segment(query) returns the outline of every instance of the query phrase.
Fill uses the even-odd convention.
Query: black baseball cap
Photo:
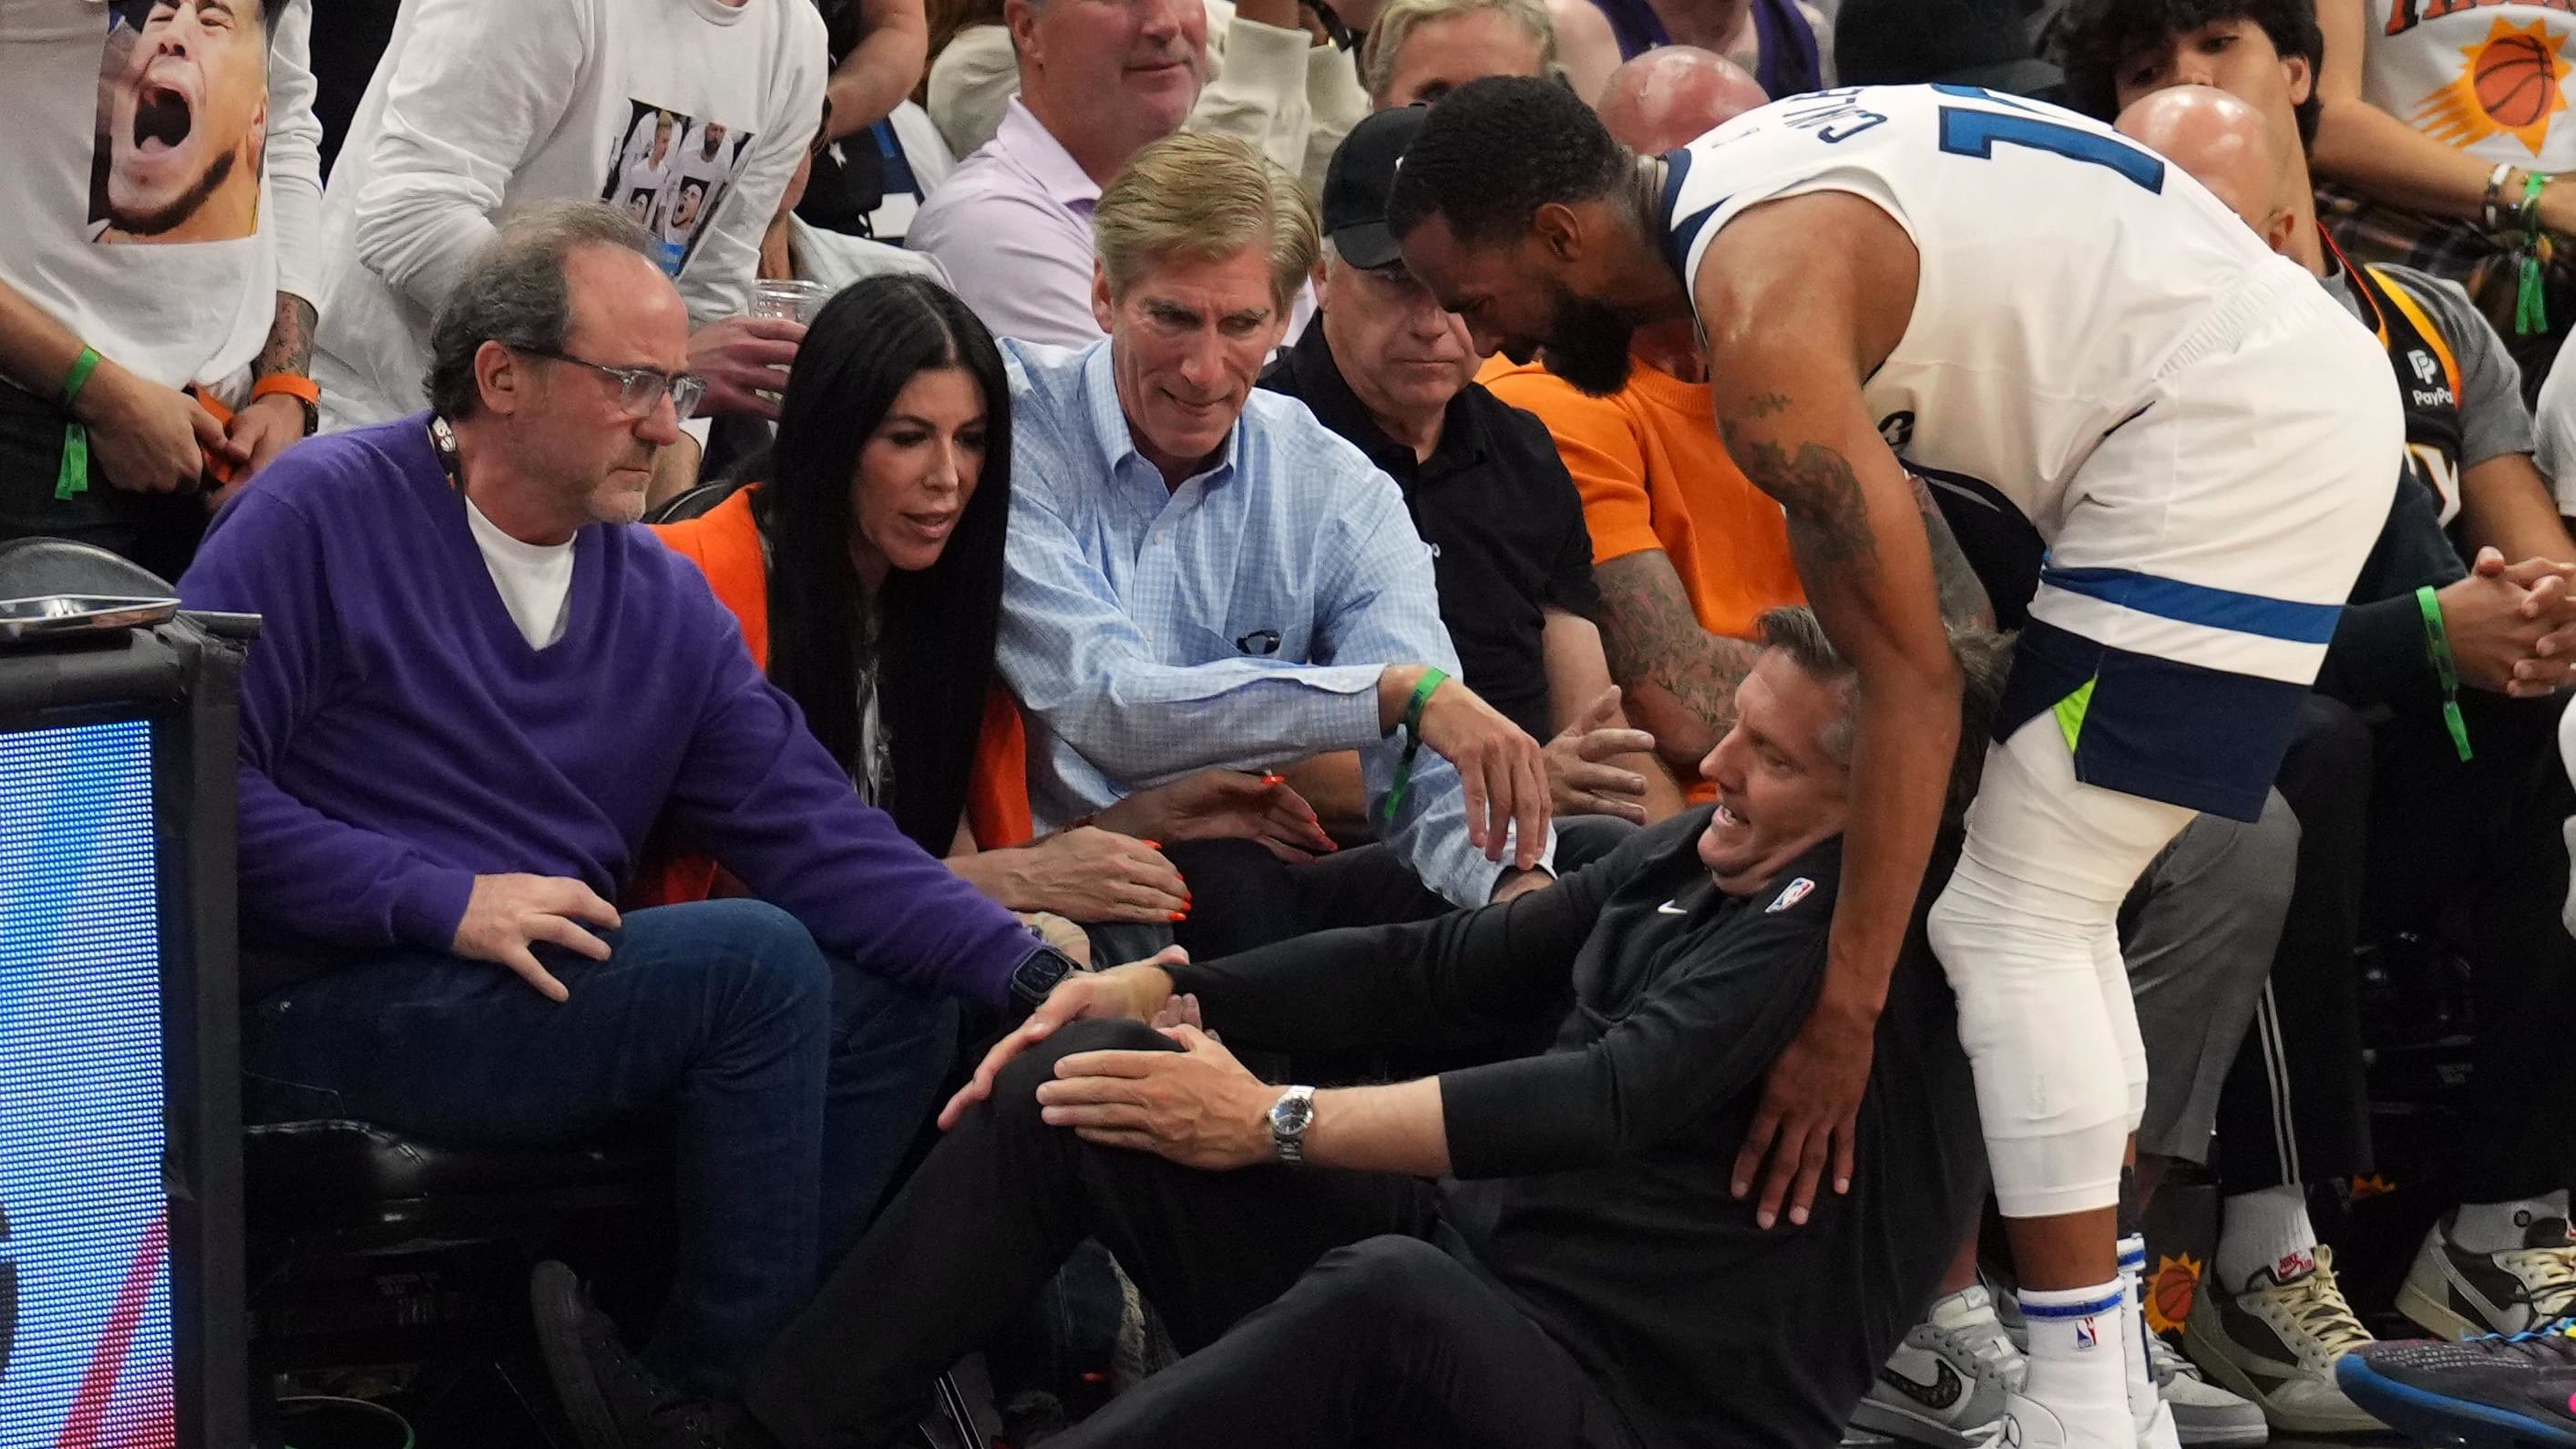
[[[1345,263],[1363,270],[1378,270],[1399,260],[1399,247],[1386,226],[1387,204],[1402,156],[1423,123],[1428,107],[1418,105],[1375,112],[1352,129],[1336,149],[1328,165],[1321,198],[1323,231]]]

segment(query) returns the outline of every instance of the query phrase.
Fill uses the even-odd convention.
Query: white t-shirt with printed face
[[[247,368],[268,337],[281,290],[312,300],[320,197],[318,143],[307,58],[308,0],[164,0],[0,0],[0,192],[9,210],[0,228],[0,279],[107,358],[161,385],[218,384]],[[26,379],[32,390],[50,396],[55,379]]]
[[[2553,173],[2576,167],[2576,128],[2569,124],[2569,75],[2575,64],[2576,17],[2564,5],[2473,0],[2368,0],[2363,89],[2365,99],[2433,138],[2483,159]]]
[[[424,408],[430,320],[509,206],[543,200],[592,199],[641,210],[695,325],[748,312],[761,237],[819,122],[829,57],[824,21],[807,0],[405,0],[393,36],[352,122],[322,209],[326,288],[316,346],[326,428],[385,421]],[[664,232],[683,156],[710,123],[721,125],[733,171],[699,201],[699,219],[680,246]],[[657,161],[652,146],[665,134],[668,148]]]

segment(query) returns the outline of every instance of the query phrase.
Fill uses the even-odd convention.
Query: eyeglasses
[[[651,415],[666,393],[670,397],[678,421],[689,421],[706,390],[706,380],[692,373],[666,374],[655,370],[612,367],[550,349],[523,347],[514,349],[533,356],[580,366],[611,378],[620,385],[619,407],[627,417],[640,420]]]

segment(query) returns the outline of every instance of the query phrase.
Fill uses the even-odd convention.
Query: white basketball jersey
[[[1904,338],[1864,387],[1864,398],[1892,447],[1917,469],[1983,483],[2052,541],[2061,529],[2068,484],[2102,438],[2148,403],[2162,374],[2188,361],[2199,333],[2252,283],[2296,266],[2269,253],[2251,230],[2186,173],[2099,123],[2049,105],[1964,87],[1908,86],[1824,90],[1751,111],[1671,154],[1663,202],[1670,254],[1688,283],[1715,235],[1748,206],[1818,190],[1856,193],[1888,211],[1920,250],[1918,293]]]

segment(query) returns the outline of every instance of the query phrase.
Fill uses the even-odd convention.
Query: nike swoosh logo
[[[1657,912],[1661,914],[1674,915],[1683,915],[1688,914],[1674,902],[1669,900],[1657,907]]]
[[[1879,1376],[1882,1381],[1915,1402],[1936,1410],[1945,1410],[1957,1404],[1965,1384],[1958,1373],[1945,1361],[1936,1364],[1936,1377],[1929,1383],[1918,1382],[1892,1368],[1882,1366]]]

